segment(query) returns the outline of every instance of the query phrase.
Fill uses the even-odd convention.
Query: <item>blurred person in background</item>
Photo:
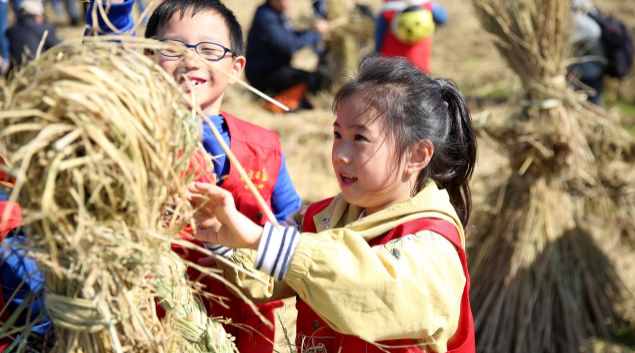
[[[257,88],[268,93],[277,96],[275,98],[289,106],[292,110],[312,107],[304,95],[308,92],[316,92],[325,87],[327,83],[326,75],[317,70],[312,72],[291,67],[292,56],[303,47],[311,47],[318,51],[323,35],[327,33],[329,29],[327,21],[321,18],[316,19],[313,30],[297,30],[292,27],[287,16],[290,0],[268,0],[257,9],[248,34],[246,55],[247,61],[245,74],[249,82]],[[281,112],[273,105],[265,105],[270,111]]]
[[[9,64],[9,44],[8,40],[6,36],[6,32],[8,24],[8,9],[9,7],[8,0],[0,0],[0,75],[3,75],[7,72]]]
[[[312,3],[312,7],[315,15],[324,19],[328,18],[327,17],[327,4],[326,0],[313,0]]]
[[[312,3],[315,16],[327,20],[329,24],[329,34],[324,40],[324,48],[319,54],[318,70],[325,73],[328,77],[328,87],[324,87],[334,93],[357,73],[358,67],[362,58],[372,53],[374,46],[375,15],[372,10],[364,1],[350,0],[314,0]]]
[[[7,30],[6,34],[9,42],[11,62],[10,63],[12,67],[19,66],[34,58],[37,52],[39,45],[43,41],[42,50],[47,50],[54,46],[60,42],[56,34],[55,28],[47,22],[44,17],[44,8],[42,0],[22,0],[19,6],[16,21],[16,23]]]
[[[430,61],[432,45],[432,39],[436,26],[444,25],[448,19],[448,14],[444,7],[435,2],[424,0],[384,0],[380,13],[376,21],[375,34],[376,52],[383,56],[393,56],[405,58],[425,73],[430,74]]]
[[[603,90],[604,83],[605,70],[607,63],[601,40],[602,31],[600,25],[590,16],[590,12],[597,11],[591,0],[572,0],[571,4],[572,12],[572,28],[570,41],[573,47],[574,63],[568,67],[568,71],[569,79],[577,80],[587,87],[575,87],[588,90],[588,100],[595,104],[600,104]]]
[[[54,12],[57,18],[63,18],[65,12],[70,22],[70,26],[77,26],[81,23],[79,10],[77,0],[63,0],[65,6],[62,6],[62,0],[51,0]]]

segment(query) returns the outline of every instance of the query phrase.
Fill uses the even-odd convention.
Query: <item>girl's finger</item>
[[[213,200],[213,198],[210,198],[209,195],[205,194],[201,194],[196,192],[189,192],[188,195],[188,199],[191,200],[201,200],[205,201],[209,200]]]

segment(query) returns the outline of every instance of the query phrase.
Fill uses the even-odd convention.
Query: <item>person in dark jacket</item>
[[[246,76],[249,82],[257,88],[270,94],[278,95],[290,90],[300,91],[303,95],[306,90],[313,92],[320,90],[325,84],[326,80],[324,75],[317,71],[311,72],[291,67],[291,61],[294,53],[305,47],[312,47],[317,50],[321,41],[321,36],[328,31],[328,23],[323,19],[317,19],[314,26],[314,30],[297,30],[292,28],[286,15],[289,0],[268,0],[257,9],[248,35],[246,56],[247,60],[246,71]]]
[[[9,5],[8,0],[0,0],[0,76],[5,74],[8,68],[9,56],[9,45],[8,41],[6,37],[6,32],[8,21],[8,13]]]
[[[602,30],[599,24],[594,20],[590,14],[597,11],[597,9],[591,0],[571,0],[572,20],[572,28],[570,42],[573,48],[574,63],[568,67],[568,73],[569,77],[577,80],[583,85],[573,83],[575,89],[586,91],[589,101],[595,104],[601,104],[604,82],[605,70],[607,65],[607,61],[601,40]]]
[[[13,26],[8,29],[6,34],[9,42],[10,50],[11,64],[13,67],[18,66],[34,58],[46,31],[46,34],[42,49],[47,50],[59,43],[60,41],[56,35],[55,28],[44,20],[44,7],[41,0],[22,0],[20,4],[16,22]]]

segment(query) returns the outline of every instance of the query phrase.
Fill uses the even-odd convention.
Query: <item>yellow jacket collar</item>
[[[367,216],[360,218],[363,208],[347,203],[341,194],[337,195],[325,209],[315,215],[313,219],[318,232],[328,229],[339,228],[346,228],[360,233],[365,239],[369,240],[385,233],[399,225],[416,219],[429,217],[443,219],[455,225],[463,243],[465,238],[462,225],[446,191],[438,188],[434,182],[429,182],[422,190],[413,197],[405,201],[391,205],[384,209]]]

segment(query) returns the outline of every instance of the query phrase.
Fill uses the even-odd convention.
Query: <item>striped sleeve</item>
[[[230,257],[233,253],[234,252],[232,248],[227,247],[220,245],[207,243],[206,242],[205,247],[206,248],[216,255],[221,256],[226,258]]]
[[[263,233],[258,248],[256,260],[256,269],[266,273],[278,280],[282,280],[288,271],[290,261],[299,241],[299,234],[297,228],[292,226],[282,227],[274,226],[268,222],[264,227]]]

